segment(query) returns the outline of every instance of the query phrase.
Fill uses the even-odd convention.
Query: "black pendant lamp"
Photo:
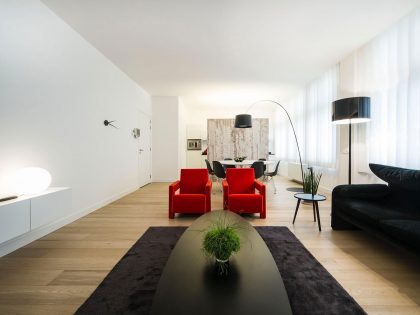
[[[237,128],[252,128],[252,116],[249,114],[240,114],[235,116],[235,122],[234,127]]]

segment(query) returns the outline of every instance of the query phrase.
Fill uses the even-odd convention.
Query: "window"
[[[335,66],[320,77],[309,84],[296,96],[284,104],[289,113],[294,124],[300,146],[303,162],[315,166],[327,168],[335,168],[336,162],[336,129],[331,123],[332,108],[331,103],[337,98],[339,66]],[[278,109],[276,116],[276,151],[279,158],[283,160],[292,161],[298,161],[298,155],[293,132],[285,114],[281,109]]]
[[[356,52],[356,81],[358,95],[371,96],[371,120],[366,127],[366,135],[367,157],[369,162],[420,169],[420,9],[418,9]]]

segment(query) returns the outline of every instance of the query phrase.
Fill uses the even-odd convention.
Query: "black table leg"
[[[316,212],[315,205],[315,201],[312,201],[313,212],[314,222],[316,222]]]
[[[319,231],[321,231],[321,226],[319,213],[319,209],[318,202],[316,201],[314,202],[315,204],[316,211],[318,222]]]
[[[299,207],[301,201],[302,200],[298,199],[296,208],[293,220],[293,225],[295,222],[295,221]]]

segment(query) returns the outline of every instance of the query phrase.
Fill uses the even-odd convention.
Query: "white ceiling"
[[[232,105],[247,104],[262,98],[273,98],[282,100],[362,45],[420,4],[418,0],[224,0],[43,0],[43,2],[127,74],[153,95],[182,95],[185,102],[195,105]]]

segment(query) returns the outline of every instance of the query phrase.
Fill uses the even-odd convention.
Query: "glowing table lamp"
[[[46,170],[41,168],[33,167],[27,167],[29,168],[24,168],[18,171],[15,175],[14,182],[15,190],[18,195],[30,195],[39,193],[45,190],[50,186],[51,182],[51,177],[50,173]]]

